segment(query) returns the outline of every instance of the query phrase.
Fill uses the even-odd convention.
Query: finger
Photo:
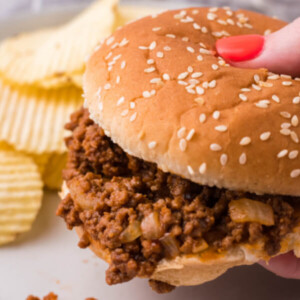
[[[216,46],[218,54],[224,58],[228,62],[234,66],[245,68],[266,68],[274,73],[283,74],[288,74],[294,76],[300,76],[300,17],[297,20],[278,31],[266,36],[254,35],[234,36],[218,40]]]
[[[267,263],[263,261],[259,262],[260,265],[279,276],[292,279],[300,279],[300,259],[295,257],[295,255],[291,252],[288,253],[283,255],[281,255],[272,259]]]

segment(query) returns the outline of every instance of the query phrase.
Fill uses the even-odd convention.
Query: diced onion
[[[194,253],[198,253],[203,251],[207,249],[209,246],[205,240],[203,239],[199,240],[201,241],[196,242],[193,246],[192,252]]]
[[[173,258],[179,255],[179,249],[177,240],[170,234],[168,233],[169,234],[165,234],[160,240],[163,246],[167,256],[171,258]]]
[[[121,242],[126,243],[132,242],[133,241],[140,237],[142,233],[140,223],[139,221],[135,221],[133,222],[127,226],[127,228],[121,233],[120,238]]]
[[[150,240],[159,239],[162,235],[163,234],[159,218],[159,213],[155,211],[151,213],[142,220],[141,227],[143,237]]]
[[[243,198],[238,200],[232,200],[229,204],[229,211],[231,219],[235,222],[239,223],[252,222],[256,222],[263,225],[270,226],[274,225],[274,214],[273,210],[271,206],[262,202],[248,199],[247,198]]]

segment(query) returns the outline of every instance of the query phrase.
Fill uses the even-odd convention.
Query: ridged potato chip
[[[40,208],[43,194],[43,185],[39,171],[32,158],[27,155],[14,151],[0,143],[0,245],[6,244],[14,240],[17,236],[19,234],[30,230]]]
[[[65,25],[55,30],[50,30],[35,32],[32,36],[28,35],[14,37],[3,42],[0,46],[0,73],[7,79],[12,82],[19,84],[34,84],[48,88],[68,85],[72,84],[73,76],[83,73],[86,56],[90,54],[100,41],[112,33],[115,20],[115,11],[118,1],[116,0],[104,0],[97,1],[77,17]]]
[[[115,24],[115,29],[118,27],[123,26],[128,23],[130,22],[146,16],[156,14],[162,12],[163,10],[162,8],[152,7],[138,6],[124,5],[126,6],[120,5],[117,9],[117,20]]]
[[[78,109],[82,104],[81,90],[73,87],[69,87],[53,90],[38,89],[26,86],[16,88],[3,81],[0,80],[0,141],[4,141],[14,146],[16,150],[28,152],[35,154],[41,154],[53,152],[64,153],[66,150],[64,143],[64,137],[66,133],[63,128],[71,113]]]
[[[48,189],[55,190],[60,190],[62,185],[63,180],[62,179],[62,171],[64,168],[66,164],[67,159],[67,155],[66,153],[64,154],[53,154],[48,161],[48,162],[45,167],[42,178],[45,185]]]

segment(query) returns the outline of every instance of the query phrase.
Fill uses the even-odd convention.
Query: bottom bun
[[[267,254],[260,243],[253,244],[242,244],[222,253],[217,253],[211,249],[206,250],[199,254],[195,255],[182,255],[170,260],[164,259],[160,261],[151,277],[151,279],[167,283],[174,286],[185,286],[198,285],[215,279],[223,274],[229,269],[236,266],[247,265],[251,265],[258,262],[260,260],[268,261],[271,257]],[[288,234],[283,240],[281,244],[281,250],[275,256],[291,251],[295,253],[296,257],[300,257],[300,224],[294,229],[293,233]],[[99,257],[109,263],[110,261],[110,256],[108,251],[102,247],[100,243],[90,238],[90,244],[89,248]],[[65,182],[62,189],[61,198],[65,197],[69,192]],[[76,227],[76,231],[80,238],[81,238],[85,230],[81,227]]]

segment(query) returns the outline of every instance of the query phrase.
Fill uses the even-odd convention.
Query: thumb
[[[217,53],[233,66],[244,68],[266,68],[270,71],[280,74],[288,74],[294,76],[300,76],[300,17],[292,23],[286,26],[280,30],[265,37],[260,35],[249,35],[235,36],[221,39],[217,41],[216,45]]]

